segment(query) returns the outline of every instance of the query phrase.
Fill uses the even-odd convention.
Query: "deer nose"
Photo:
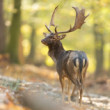
[[[41,41],[44,45],[45,42],[43,38]]]
[[[46,45],[45,39],[42,39],[41,42]]]

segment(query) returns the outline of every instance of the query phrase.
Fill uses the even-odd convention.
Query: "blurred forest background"
[[[81,30],[78,30],[72,33],[69,33],[65,39],[62,42],[65,48],[65,49],[70,50],[70,49],[75,50],[81,50],[86,52],[89,59],[89,67],[88,72],[91,74],[95,73],[96,76],[100,76],[102,72],[102,74],[106,74],[110,75],[110,1],[108,0],[85,0],[87,1],[79,0],[0,0],[0,59],[4,59],[8,58],[11,63],[15,63],[22,64],[29,63],[41,66],[45,65],[51,68],[54,68],[54,64],[50,57],[48,56],[47,51],[48,53],[48,48],[42,44],[41,43],[41,39],[44,37],[42,33],[47,31],[44,25],[49,24],[52,13],[54,9],[59,4],[59,8],[56,14],[55,19],[55,24],[58,25],[58,30],[66,30],[69,28],[70,24],[74,24],[75,15],[75,11],[70,7],[75,6],[80,8],[85,8],[86,12],[86,14],[90,14],[86,21]]]
[[[53,110],[53,108],[59,110],[75,110],[110,110],[110,0],[48,0],[0,0],[0,110],[32,110],[27,108],[23,108],[26,106],[35,110]],[[57,5],[60,5],[55,15],[55,23],[58,27],[58,31],[63,31],[69,29],[70,25],[73,25],[75,20],[75,12],[71,7],[85,8],[86,16],[89,12],[89,17],[87,17],[86,22],[82,27],[82,28],[74,32],[67,34],[66,38],[62,40],[63,45],[66,50],[80,50],[85,51],[88,57],[89,61],[89,66],[85,82],[85,86],[83,98],[83,106],[81,107],[75,103],[71,104],[61,104],[61,88],[60,84],[58,80],[58,76],[56,72],[54,63],[48,55],[48,48],[40,42],[44,38],[43,33],[48,31],[45,27],[45,24],[49,25],[52,13],[54,9]],[[63,106],[63,109],[57,109],[58,106],[50,103],[53,102],[59,102],[59,106]],[[52,98],[49,103],[48,98]],[[39,105],[42,109],[32,107],[39,107]],[[54,29],[52,26],[51,28],[53,31]]]

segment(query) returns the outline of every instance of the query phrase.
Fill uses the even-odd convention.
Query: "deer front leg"
[[[60,81],[62,89],[62,102],[64,102],[64,93],[65,83],[64,78],[60,77]]]

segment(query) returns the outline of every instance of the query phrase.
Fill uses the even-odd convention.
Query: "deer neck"
[[[59,41],[60,42],[56,42],[49,46],[49,50],[48,53],[51,58],[52,58],[55,63],[56,63],[58,59],[61,54],[61,53],[65,51],[63,47],[61,42]]]

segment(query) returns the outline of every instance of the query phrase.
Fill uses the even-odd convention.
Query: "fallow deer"
[[[86,72],[88,67],[88,60],[86,55],[85,52],[81,51],[76,51],[70,50],[66,51],[63,47],[63,46],[60,40],[64,39],[66,35],[66,33],[72,32],[76,30],[81,28],[81,27],[85,22],[85,20],[88,16],[89,15],[85,16],[85,9],[78,10],[80,9],[76,7],[71,7],[74,9],[75,9],[76,14],[75,23],[73,27],[71,25],[69,30],[60,32],[57,31],[57,26],[55,26],[54,21],[54,16],[56,11],[58,7],[58,5],[54,10],[51,19],[50,24],[49,26],[45,25],[48,31],[49,31],[48,35],[47,33],[44,33],[45,38],[41,41],[44,45],[48,46],[49,50],[48,53],[51,58],[52,58],[56,65],[57,73],[58,71],[59,79],[61,84],[62,90],[62,98],[64,101],[64,93],[65,83],[64,79],[67,78],[68,80],[68,98],[69,102],[71,100],[70,97],[73,96],[75,88],[76,89],[79,91],[80,95],[79,103],[81,104],[82,103],[83,85],[84,85],[83,83],[85,79]],[[73,87],[72,95],[70,95],[70,87],[71,83],[74,84],[74,89]],[[55,28],[55,32],[53,32],[50,30],[50,26],[54,26]]]

